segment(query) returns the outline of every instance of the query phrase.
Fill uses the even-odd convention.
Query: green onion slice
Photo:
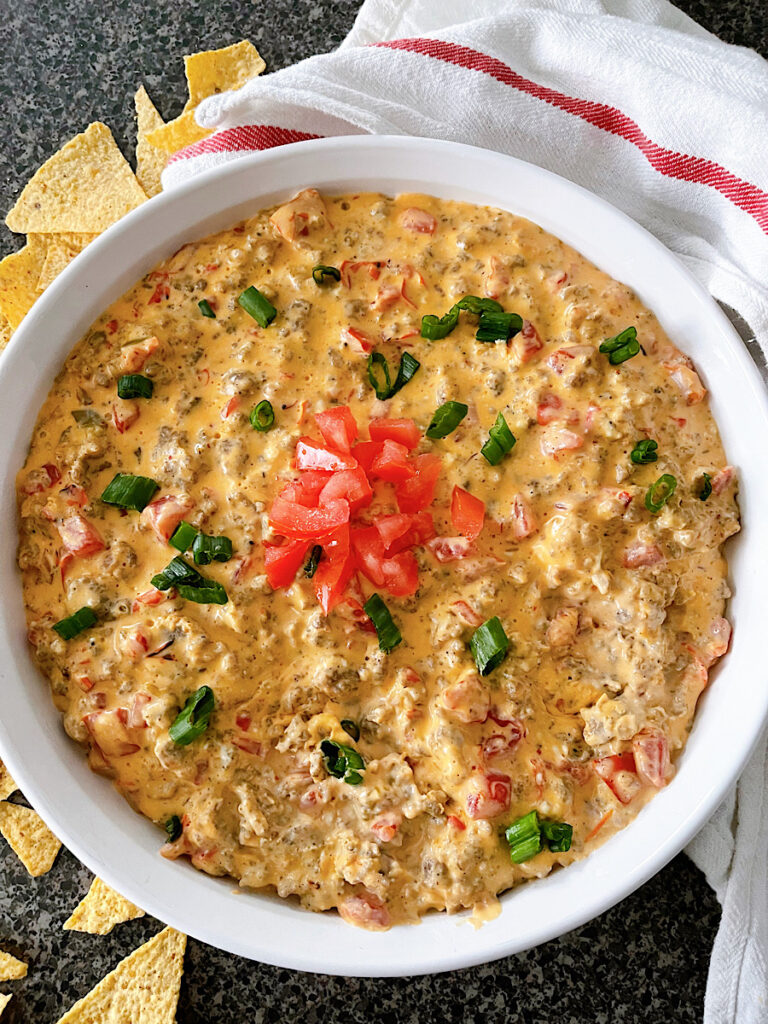
[[[711,475],[705,472],[702,474],[703,478],[702,488],[698,494],[698,498],[703,501],[706,501],[712,493]]]
[[[413,378],[420,366],[420,362],[408,352],[404,352],[401,356],[400,363],[395,381],[392,383],[386,358],[380,352],[372,352],[368,358],[367,366],[368,378],[379,400],[385,400],[391,397],[404,387]]]
[[[261,292],[253,286],[249,286],[238,298],[239,305],[254,319],[258,322],[261,327],[266,328],[275,318],[277,310]]]
[[[512,433],[501,411],[497,416],[496,421],[489,431],[489,440],[481,447],[481,453],[491,465],[497,465],[505,455],[509,453],[516,443],[516,439]]]
[[[645,506],[652,514],[657,514],[672,496],[676,490],[677,484],[676,478],[670,474],[663,474],[648,490],[645,496]]]
[[[198,307],[202,315],[207,318],[215,319],[216,315],[210,304],[206,299],[203,299],[198,302]]]
[[[194,540],[192,547],[193,558],[196,565],[209,565],[212,561],[227,562],[233,555],[233,546],[231,540],[223,536],[214,536],[198,533]]]
[[[359,727],[355,721],[349,719],[345,719],[340,721],[340,724],[343,730],[349,735],[350,735],[355,742],[359,741],[360,735],[360,731]]]
[[[177,815],[172,815],[165,823],[164,827],[168,838],[168,842],[174,842],[181,837],[183,829],[180,817]]]
[[[477,316],[490,313],[502,313],[503,309],[502,305],[493,299],[469,295],[464,297],[455,304],[455,308],[467,311]]]
[[[386,653],[390,652],[402,642],[402,636],[391,615],[385,603],[378,594],[374,592],[364,604],[363,609],[372,621],[376,629],[380,649]]]
[[[93,609],[88,606],[84,606],[71,615],[55,623],[52,628],[63,640],[70,640],[86,629],[91,627],[97,623],[97,617]]]
[[[162,572],[152,577],[151,583],[156,589],[165,591],[174,586],[182,598],[201,604],[217,604],[222,605],[228,603],[228,597],[225,589],[222,584],[204,577],[196,569],[180,556],[175,556]]]
[[[101,500],[105,503],[126,509],[142,511],[150,501],[160,486],[156,481],[148,477],[117,473],[101,494]]]
[[[534,809],[511,823],[505,831],[505,835],[510,848],[510,857],[514,863],[521,863],[536,855],[541,850],[541,829],[539,824],[537,811]]]
[[[494,616],[479,627],[470,639],[469,645],[480,675],[484,676],[488,674],[502,662],[507,652],[509,645],[509,640],[498,617]]]
[[[312,549],[308,560],[304,568],[304,573],[307,578],[312,578],[315,574],[320,560],[322,556],[322,547],[319,545],[314,545]]]
[[[223,585],[216,581],[206,580],[204,586],[177,584],[177,591],[180,597],[195,603],[223,605],[228,603],[228,596]]]
[[[475,339],[482,342],[494,342],[500,340],[509,340],[523,328],[522,318],[517,313],[494,312],[481,312],[479,320],[479,324]]]
[[[117,386],[118,397],[123,399],[144,398],[151,398],[153,394],[153,381],[145,376],[137,374],[127,374],[122,376],[118,379]]]
[[[268,400],[262,400],[252,409],[249,418],[252,427],[259,432],[268,432],[274,424],[275,420],[275,416],[273,408],[271,404]]]
[[[341,779],[346,783],[352,785],[359,785],[363,780],[361,773],[365,768],[365,764],[361,755],[351,747],[332,740],[322,740],[320,747],[326,769],[331,776]]]
[[[169,730],[169,736],[176,745],[186,746],[201,735],[207,729],[215,704],[214,694],[209,686],[204,685],[188,698],[183,709],[176,717]]]
[[[326,283],[326,279],[339,282],[341,278],[341,273],[336,267],[319,264],[312,269],[312,276],[315,283],[320,286]]]
[[[637,339],[637,332],[635,326],[630,326],[615,336],[604,340],[598,348],[601,353],[608,355],[609,361],[612,365],[617,365],[639,354],[641,347]]]
[[[427,438],[438,439],[444,438],[453,432],[468,412],[468,405],[459,402],[449,401],[440,406],[435,412],[426,433]]]
[[[634,448],[630,454],[631,461],[635,464],[641,465],[650,464],[656,462],[658,458],[657,452],[658,444],[655,440],[642,440],[637,442]]]
[[[186,552],[197,536],[198,532],[196,528],[186,521],[182,520],[170,538],[169,543],[182,553]]]
[[[493,299],[483,298],[469,295],[462,298],[441,318],[431,314],[422,317],[421,336],[431,340],[442,340],[458,326],[460,310],[465,310],[477,316],[484,314],[503,313],[503,307]]]
[[[541,834],[547,842],[548,848],[553,852],[567,852],[571,847],[573,832],[573,826],[565,822],[547,821],[541,821]]]

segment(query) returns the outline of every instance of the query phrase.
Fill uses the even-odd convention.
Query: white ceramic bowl
[[[764,653],[764,567],[768,559],[768,483],[761,441],[768,433],[768,405],[761,380],[744,347],[716,304],[659,242],[616,209],[562,178],[508,157],[451,143],[406,138],[348,137],[296,144],[237,160],[139,208],[100,237],[47,290],[17,332],[0,363],[0,406],[5,412],[0,441],[1,514],[0,559],[5,590],[0,615],[0,752],[30,801],[73,853],[109,884],[165,922],[201,940],[247,957],[295,969],[360,976],[410,975],[465,967],[519,951],[564,933],[607,909],[658,871],[701,827],[737,776],[758,737],[768,710],[768,689],[760,683]],[[82,750],[66,737],[45,682],[34,667],[26,647],[21,585],[16,566],[14,475],[23,462],[35,418],[62,361],[96,316],[140,277],[180,245],[226,227],[310,184],[330,193],[350,190],[417,191],[503,208],[529,218],[572,245],[609,274],[631,286],[656,314],[671,338],[693,357],[711,392],[712,406],[730,461],[739,467],[744,530],[728,547],[734,594],[728,614],[734,625],[733,648],[705,694],[675,779],[627,827],[584,861],[504,895],[502,915],[476,932],[465,916],[429,915],[421,925],[372,934],[346,925],[334,914],[313,914],[277,898],[237,891],[233,881],[212,879],[182,861],[169,862],[157,855],[162,835],[87,766]]]

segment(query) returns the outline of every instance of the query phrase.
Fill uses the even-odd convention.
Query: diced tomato
[[[369,428],[370,437],[372,441],[384,441],[388,439],[396,442],[411,450],[417,447],[422,436],[414,420],[409,418],[394,419],[378,418],[370,421]]]
[[[705,667],[709,668],[714,662],[727,653],[730,642],[732,631],[730,623],[723,617],[716,617],[710,625],[708,638],[701,647],[701,660]]]
[[[625,549],[622,560],[622,563],[625,568],[637,568],[655,565],[664,560],[664,555],[657,545],[652,543],[645,543],[641,541],[636,541],[631,544]]]
[[[415,207],[410,207],[402,212],[399,219],[402,226],[408,230],[420,233],[433,234],[437,227],[437,221],[433,215],[423,209]]]
[[[406,513],[414,513],[426,509],[433,501],[436,484],[442,467],[441,458],[430,454],[416,456],[411,462],[416,471],[414,478],[405,481],[396,487],[396,495],[399,511]]]
[[[148,704],[150,704],[152,699],[150,695],[145,693],[140,692],[135,695],[131,706],[128,710],[126,724],[128,728],[147,728],[148,724],[144,715],[144,711]]]
[[[194,507],[194,502],[169,495],[154,500],[141,511],[141,521],[152,529],[160,541],[167,543],[181,521]]]
[[[162,274],[151,297],[148,300],[148,304],[156,304],[168,299],[170,295],[170,287],[167,274]]]
[[[476,628],[482,624],[483,619],[467,601],[460,600],[453,602],[451,606],[465,623]]]
[[[148,651],[149,643],[148,639],[144,631],[140,625],[134,625],[134,626],[122,628],[118,633],[116,640],[116,647],[125,655],[132,660],[137,660],[144,657]]]
[[[373,893],[366,891],[362,893],[347,897],[338,904],[338,914],[348,923],[355,926],[378,931],[387,930],[391,924],[390,914],[386,906],[380,898]]]
[[[368,333],[358,328],[346,327],[341,329],[341,339],[342,343],[347,344],[355,353],[366,355],[372,351],[376,340]]]
[[[45,464],[40,469],[31,471],[26,480],[22,488],[23,493],[30,495],[44,491],[61,480],[61,473],[55,465],[51,464]]]
[[[138,419],[140,415],[140,409],[138,403],[121,399],[117,399],[112,407],[112,417],[114,425],[119,432],[123,433],[131,427]]]
[[[234,746],[246,753],[257,756],[261,756],[262,752],[262,743],[250,737],[235,735],[231,738]]]
[[[485,722],[490,709],[490,696],[488,688],[480,677],[476,674],[472,674],[452,684],[444,689],[442,693],[442,701],[444,708],[454,717],[465,724]]]
[[[160,341],[154,336],[128,346],[123,351],[123,368],[127,373],[137,372],[141,370],[148,358],[159,347]]]
[[[656,788],[661,788],[665,786],[672,772],[667,737],[659,728],[645,728],[633,738],[632,745],[637,772],[640,778]]]
[[[319,192],[315,188],[302,190],[292,199],[278,208],[269,218],[270,222],[287,242],[295,242],[297,238],[308,235],[311,230],[325,227],[326,223],[330,225],[325,203]]]
[[[355,565],[350,548],[350,531],[348,525],[344,524],[332,532],[323,545],[323,558],[319,563],[313,579],[316,596],[326,616],[344,599],[346,588],[353,574]]]
[[[535,533],[538,527],[533,511],[527,499],[520,495],[516,495],[513,500],[511,512],[511,527],[513,539],[517,541],[523,540]]]
[[[543,430],[540,439],[540,449],[545,456],[556,456],[558,452],[566,450],[574,450],[583,446],[584,440],[582,436],[566,428],[550,425]]]
[[[473,543],[467,537],[435,537],[426,545],[437,560],[442,563],[458,560],[467,557],[473,549]]]
[[[423,512],[412,515],[396,514],[377,517],[374,523],[381,539],[386,554],[391,555],[410,547],[424,544],[435,535],[434,523],[430,512]]]
[[[347,288],[351,287],[351,274],[355,273],[364,268],[367,269],[370,278],[376,280],[379,278],[381,269],[385,266],[385,261],[353,261],[343,260],[340,266],[341,283]]]
[[[244,731],[249,731],[252,721],[251,715],[247,712],[238,712],[235,721],[237,727]]]
[[[397,832],[402,821],[402,815],[398,812],[389,811],[380,816],[378,819],[371,824],[371,831],[376,838],[381,842],[389,842],[393,840]]]
[[[373,496],[373,492],[363,468],[358,465],[355,469],[339,471],[333,474],[325,485],[319,496],[319,504],[323,505],[332,500],[343,498],[349,502],[351,512],[355,512],[370,504]]]
[[[541,396],[537,410],[537,420],[538,424],[544,426],[560,418],[563,405],[562,400],[557,396],[551,393],[547,393]]]
[[[383,560],[384,578],[384,585],[391,595],[401,597],[410,596],[418,590],[419,581],[418,564],[412,552],[408,551],[403,551]]]
[[[83,721],[91,736],[94,743],[105,759],[127,756],[136,752],[140,749],[138,744],[132,741],[125,724],[117,710],[123,710],[125,715],[125,709],[116,709],[108,711],[104,710],[89,713],[83,717]]]
[[[595,771],[622,804],[628,804],[642,787],[636,771],[635,759],[633,753],[623,753],[594,760],[592,764]]]
[[[383,450],[383,442],[368,441],[356,444],[352,450],[352,454],[365,471],[370,475],[373,463]]]
[[[511,780],[509,775],[494,772],[486,772],[476,780],[476,791],[467,797],[467,813],[473,820],[493,818],[509,810],[511,795]]]
[[[320,495],[326,485],[332,478],[333,473],[311,470],[303,471],[298,480],[290,481],[280,492],[280,496],[286,499],[311,508],[317,507]]]
[[[452,494],[451,509],[451,521],[454,528],[459,533],[471,540],[477,539],[483,528],[485,515],[485,503],[460,487],[454,486]]]
[[[463,831],[466,830],[466,824],[458,816],[454,815],[447,815],[446,822],[459,831]]]
[[[526,363],[532,359],[543,347],[543,342],[535,326],[529,320],[524,320],[522,329],[507,345],[513,347],[521,362]]]
[[[414,465],[408,458],[408,450],[404,445],[389,439],[381,441],[382,449],[374,459],[369,472],[371,476],[396,484],[406,482],[416,475],[416,469]]]
[[[88,498],[87,494],[83,488],[77,485],[72,484],[61,489],[60,493],[65,499],[67,505],[71,507],[83,507],[88,504]]]
[[[340,470],[353,469],[359,464],[350,454],[332,450],[332,449],[309,437],[301,437],[297,443],[296,450],[296,465],[299,470],[320,470],[328,472],[335,472]]]
[[[714,494],[719,495],[724,491],[735,477],[735,469],[731,466],[726,466],[715,474],[712,478],[712,490]]]
[[[274,589],[291,586],[298,571],[304,563],[311,542],[303,539],[290,541],[280,545],[265,544],[265,570],[269,584]]]
[[[403,551],[391,556],[386,555],[381,537],[376,526],[353,528],[351,535],[356,564],[362,573],[377,587],[384,587],[395,596],[408,596],[418,590],[418,566],[412,552]]]
[[[105,549],[105,544],[99,533],[85,517],[78,513],[74,513],[57,523],[57,528],[65,548],[71,555],[86,557]]]
[[[330,501],[322,508],[309,508],[279,496],[275,499],[269,514],[269,520],[274,530],[280,535],[291,538],[308,540],[319,539],[349,522],[350,513],[349,503],[342,499]]]
[[[136,613],[142,605],[147,606],[153,606],[157,605],[165,600],[170,592],[164,592],[152,587],[151,589],[137,596],[132,603],[131,612]]]
[[[240,396],[236,395],[230,398],[222,410],[220,416],[223,421],[227,419],[241,406],[241,400]]]
[[[507,268],[497,256],[491,256],[489,263],[489,268],[484,274],[484,293],[487,297],[498,299],[501,295],[505,293],[510,283],[510,276]]]
[[[670,372],[671,379],[677,386],[688,405],[695,404],[703,400],[707,392],[695,370],[683,364],[664,364],[666,369]]]
[[[329,446],[337,451],[347,453],[351,452],[351,446],[358,436],[358,426],[348,406],[338,406],[315,414],[314,419],[324,439]]]
[[[375,298],[370,305],[372,310],[379,312],[385,310],[405,296],[402,289],[393,284],[389,283],[381,286]]]
[[[108,333],[112,334],[116,332],[118,327],[118,323],[117,319],[113,319],[107,322],[105,326]]]

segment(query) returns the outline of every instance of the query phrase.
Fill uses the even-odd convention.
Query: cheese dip
[[[540,227],[506,212],[422,195],[321,195],[309,188],[284,205],[179,250],[111,306],[72,350],[39,415],[26,462],[18,476],[20,551],[30,646],[70,735],[135,808],[157,824],[160,853],[321,910],[335,908],[351,924],[377,929],[417,920],[427,909],[492,911],[498,893],[582,857],[629,821],[672,778],[711,666],[728,649],[726,539],[738,530],[735,471],[728,466],[699,375],[635,295]]]

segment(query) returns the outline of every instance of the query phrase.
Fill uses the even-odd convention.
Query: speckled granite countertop
[[[313,976],[251,963],[194,941],[189,943],[178,1018],[179,1024],[257,1024],[294,1019],[311,1024],[334,1021],[427,1024],[448,1019],[505,1021],[509,1024],[693,1024],[701,1019],[709,953],[719,921],[719,906],[700,873],[681,855],[653,879],[613,909],[582,928],[532,951],[485,966],[438,976],[411,979],[365,980]],[[167,118],[179,111],[184,93],[182,54],[250,37],[272,70],[337,45],[350,27],[360,0],[231,0],[171,2],[167,0],[0,0],[3,21],[0,120],[7,127],[0,155],[0,208],[5,210],[36,167],[74,133],[96,118],[107,122],[128,153],[134,137],[132,94],[141,79]],[[2,986],[15,994],[2,1019],[4,1024],[51,1024],[121,959],[158,929],[150,917],[122,925],[106,938],[61,931],[61,925],[90,884],[90,873],[64,850],[49,875],[32,880],[4,843],[0,847],[0,947],[30,962],[29,978]],[[677,5],[724,39],[768,53],[768,6],[764,0],[685,0]],[[20,243],[3,229],[2,251]]]

